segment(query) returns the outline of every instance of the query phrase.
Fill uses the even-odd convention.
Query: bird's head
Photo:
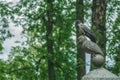
[[[76,20],[75,24],[76,28],[78,28],[81,22],[80,20]]]

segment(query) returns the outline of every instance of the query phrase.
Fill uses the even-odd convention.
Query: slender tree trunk
[[[54,58],[53,45],[52,33],[53,25],[53,3],[52,5],[53,1],[54,0],[48,0],[47,3],[48,1],[47,6],[47,10],[48,8],[47,12],[48,22],[47,20],[46,29],[47,30],[46,34],[47,46],[47,50],[49,55],[48,60],[48,72],[49,80],[56,80],[55,77],[54,63],[53,62]]]
[[[106,0],[93,0],[92,13],[92,25],[94,29],[97,36],[98,45],[101,47],[105,55],[106,53],[106,29],[105,25],[106,21]]]
[[[81,47],[78,43],[77,45],[77,80],[81,80],[81,79],[85,73],[85,55],[82,49],[81,48]],[[83,1],[84,0],[77,0],[76,3],[76,17],[77,21],[79,19],[82,23],[84,19],[84,13],[83,8],[84,10]],[[76,31],[77,36],[76,39],[78,40],[78,38],[80,35],[77,29]],[[77,42],[78,42],[79,41],[77,41]]]

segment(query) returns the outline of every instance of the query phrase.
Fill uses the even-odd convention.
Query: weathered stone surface
[[[120,78],[114,74],[103,68],[100,68],[96,69],[90,72],[84,76],[83,76],[82,80],[120,80]]]
[[[99,46],[95,43],[91,41],[85,40],[82,44],[83,49],[87,52],[93,54],[99,54],[104,55],[102,51]]]
[[[96,55],[92,56],[92,62],[94,65],[95,66],[99,68],[104,64],[104,60],[105,60],[103,56],[99,54],[94,54]]]

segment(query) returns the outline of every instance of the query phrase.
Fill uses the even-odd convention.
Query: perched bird
[[[77,20],[75,24],[77,28],[78,30],[79,28],[79,32],[83,35],[86,35],[90,40],[96,43],[96,38],[94,33],[86,26],[79,21],[81,20]]]
[[[92,54],[93,57],[95,54],[99,54],[103,56],[104,56],[103,52],[102,51],[98,45],[94,42],[90,41],[92,40],[86,39],[89,37],[82,35],[77,39],[79,40],[78,43],[79,43],[83,46],[82,47],[85,51],[86,52]]]

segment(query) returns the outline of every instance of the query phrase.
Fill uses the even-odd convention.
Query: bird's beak
[[[76,28],[78,28],[80,23],[80,20],[76,20],[75,24]]]

